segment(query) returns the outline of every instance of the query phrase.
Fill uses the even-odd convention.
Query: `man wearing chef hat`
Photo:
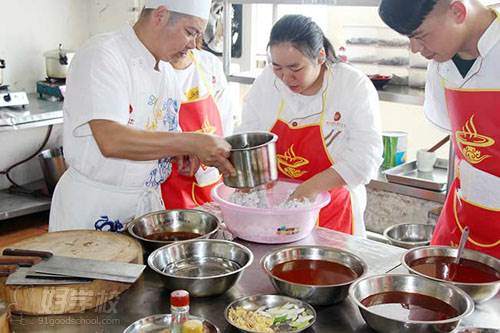
[[[49,230],[80,229],[121,230],[126,219],[164,208],[158,187],[171,173],[171,159],[175,157],[194,156],[206,165],[217,167],[223,173],[235,173],[228,159],[230,145],[221,138],[198,133],[179,133],[178,118],[179,103],[176,96],[175,77],[170,66],[162,66],[161,62],[194,48],[196,39],[205,29],[211,4],[211,0],[146,0],[144,9],[134,27],[126,26],[118,31],[93,37],[80,49],[73,59],[68,76],[64,108],[64,154],[69,168],[61,178],[55,190],[50,215]]]
[[[413,52],[418,52],[431,61],[428,68],[424,109],[427,118],[439,127],[451,132],[456,155],[457,167],[456,177],[452,183],[432,240],[432,244],[457,246],[465,225],[471,230],[465,246],[500,258],[500,72],[499,68],[500,50],[500,14],[476,0],[381,0],[379,12],[385,23],[395,30],[410,37],[410,44]]]

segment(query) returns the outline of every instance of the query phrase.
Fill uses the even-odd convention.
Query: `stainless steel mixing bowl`
[[[401,224],[397,224],[389,227],[384,230],[384,237],[388,240],[390,244],[400,247],[408,249],[425,245],[429,245],[431,240],[434,229],[434,226],[429,224],[416,224],[405,223]]]
[[[216,234],[220,226],[218,219],[213,215],[203,211],[194,210],[166,210],[149,213],[135,219],[128,224],[127,227],[129,234],[141,242],[147,250],[152,251],[160,247],[173,243],[175,241],[159,240],[154,240],[146,238],[147,236],[164,232],[187,232],[201,235],[192,239],[205,238],[211,238]]]
[[[253,188],[257,186],[269,183],[278,179],[276,152],[275,145],[278,139],[277,135],[269,132],[249,132],[234,135],[224,138],[232,147],[229,159],[236,170],[236,176],[225,175],[223,178],[224,184],[233,188]]]
[[[459,324],[461,320],[471,314],[474,309],[474,304],[472,299],[462,290],[452,285],[429,280],[419,276],[407,274],[384,274],[366,277],[355,282],[351,286],[349,290],[349,295],[358,307],[364,319],[368,325],[377,332],[386,333],[435,333],[452,332]],[[433,297],[446,303],[452,306],[459,313],[456,317],[445,320],[435,321],[428,321],[408,320],[404,321],[392,318],[388,315],[384,315],[360,303],[368,297],[376,294],[393,291],[416,293]]]
[[[170,290],[183,289],[188,291],[192,296],[199,297],[218,295],[224,293],[236,283],[244,270],[253,262],[253,253],[246,247],[231,241],[203,239],[198,239],[174,243],[155,250],[148,258],[148,266],[161,276],[165,287]]]
[[[349,287],[355,280],[344,283],[332,285],[310,285],[291,282],[277,277],[273,275],[272,270],[275,266],[282,263],[300,259],[321,260],[334,262],[348,267],[354,271],[357,275],[357,279],[365,275],[367,271],[367,265],[361,258],[349,252],[335,248],[323,246],[293,246],[279,249],[265,255],[261,260],[261,266],[267,274],[276,290],[282,294],[297,298],[314,305],[326,305],[338,303],[344,300],[347,296]]]
[[[421,258],[437,256],[452,257],[456,257],[457,253],[457,248],[442,246],[425,246],[408,250],[402,257],[402,265],[411,273],[419,275],[435,281],[450,283],[460,288],[470,295],[476,303],[482,303],[494,297],[500,289],[500,279],[494,282],[482,283],[464,283],[449,281],[431,277],[423,274],[411,268],[411,264],[416,260]],[[486,265],[500,272],[500,260],[492,256],[476,251],[465,249],[462,254],[462,258],[478,262]]]

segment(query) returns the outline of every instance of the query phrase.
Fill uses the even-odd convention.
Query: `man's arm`
[[[230,153],[231,146],[224,139],[214,136],[196,133],[181,133],[155,132],[133,129],[110,120],[92,120],[89,122],[93,136],[97,143],[102,154],[106,157],[142,161],[159,159],[167,156],[196,155],[203,164],[216,167],[224,174],[234,174],[234,169],[231,164],[227,159]]]

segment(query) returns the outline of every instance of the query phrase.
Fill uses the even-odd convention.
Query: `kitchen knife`
[[[129,283],[133,283],[139,278],[146,266],[137,264],[89,259],[53,255],[51,252],[19,249],[9,249],[4,249],[3,253],[13,255],[13,254],[44,257],[45,259],[39,263],[32,266],[30,270],[40,273],[44,273],[61,275],[69,277],[80,277],[94,279],[99,279]]]
[[[5,283],[7,285],[66,285],[73,284],[88,283],[92,281],[91,279],[52,275],[34,273],[30,271],[30,268],[18,268],[14,273],[10,274]]]

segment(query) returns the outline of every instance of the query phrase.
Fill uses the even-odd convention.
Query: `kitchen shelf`
[[[46,211],[50,210],[51,201],[51,197],[43,194],[47,191],[46,186],[43,180],[40,180],[23,186],[27,188],[26,189],[35,191],[40,194],[35,195],[10,192],[8,189],[0,191],[0,221],[34,213]]]
[[[417,105],[423,105],[424,99],[424,90],[422,89],[412,88],[407,86],[403,86],[391,85],[389,84],[382,89],[377,91],[381,101],[399,103]],[[242,72],[228,76],[228,81],[251,85],[255,79],[260,73],[259,71],[247,72]]]
[[[311,4],[324,5],[347,6],[378,6],[381,0],[273,0],[224,0],[224,5],[226,8],[233,4],[272,4],[275,6],[272,11],[276,12],[276,6],[280,4]],[[251,85],[261,71],[231,73],[230,69],[231,63],[231,31],[225,27],[231,26],[231,17],[228,11],[224,11],[224,36],[223,67],[228,81]],[[378,91],[379,97],[381,101],[418,105],[423,105],[424,99],[424,90],[403,86],[388,85],[382,90]]]
[[[59,124],[63,122],[63,102],[58,101],[54,102],[46,100],[40,99],[36,93],[28,94],[29,105],[25,106],[25,108],[0,108],[0,132],[4,131],[8,131]]]

